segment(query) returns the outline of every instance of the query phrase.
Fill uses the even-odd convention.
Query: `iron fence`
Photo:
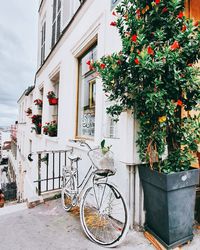
[[[71,151],[72,150],[61,150],[57,151],[45,151],[37,152],[38,172],[38,179],[33,182],[38,183],[37,188],[38,195],[40,195],[43,193],[47,192],[61,189],[62,181],[62,168],[65,164],[66,166],[67,158],[67,153]]]

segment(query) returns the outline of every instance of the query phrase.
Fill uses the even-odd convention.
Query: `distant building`
[[[4,129],[0,130],[0,161],[3,158],[8,158],[8,153],[9,149],[8,148],[8,144],[10,141],[11,140],[10,129]]]

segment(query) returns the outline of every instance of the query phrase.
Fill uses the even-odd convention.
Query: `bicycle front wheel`
[[[98,183],[93,186],[87,189],[83,197],[80,208],[80,217],[82,226],[87,236],[93,241],[101,245],[108,247],[113,247],[119,244],[124,238],[128,230],[128,215],[126,206],[123,198],[117,189],[113,185],[106,183]]]

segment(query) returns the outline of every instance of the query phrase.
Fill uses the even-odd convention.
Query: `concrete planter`
[[[175,247],[193,239],[193,230],[194,214],[196,190],[196,184],[198,184],[199,178],[199,169],[195,169],[167,175],[156,171],[153,171],[148,167],[142,164],[139,168],[140,179],[141,179],[144,192],[144,206],[146,213],[145,229],[151,233],[168,249]]]

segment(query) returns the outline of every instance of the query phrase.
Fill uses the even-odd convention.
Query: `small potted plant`
[[[58,98],[56,98],[56,96],[54,92],[55,91],[49,91],[47,95],[48,101],[49,101],[49,105],[57,105],[58,103]]]
[[[29,108],[24,112],[28,115],[26,116],[30,116],[32,114],[32,110],[33,109]]]
[[[56,137],[57,135],[57,123],[54,119],[54,121],[48,122],[43,126],[43,133],[50,136],[51,137]]]
[[[48,135],[48,127],[49,123],[47,121],[43,127],[43,134]]]
[[[36,99],[35,101],[34,99],[34,103],[38,108],[38,110],[42,110],[43,102],[41,99]]]
[[[35,130],[36,134],[41,134],[42,122],[42,116],[40,115],[34,115],[30,118],[32,119],[32,123],[36,126],[34,127],[32,127],[32,131]]]

